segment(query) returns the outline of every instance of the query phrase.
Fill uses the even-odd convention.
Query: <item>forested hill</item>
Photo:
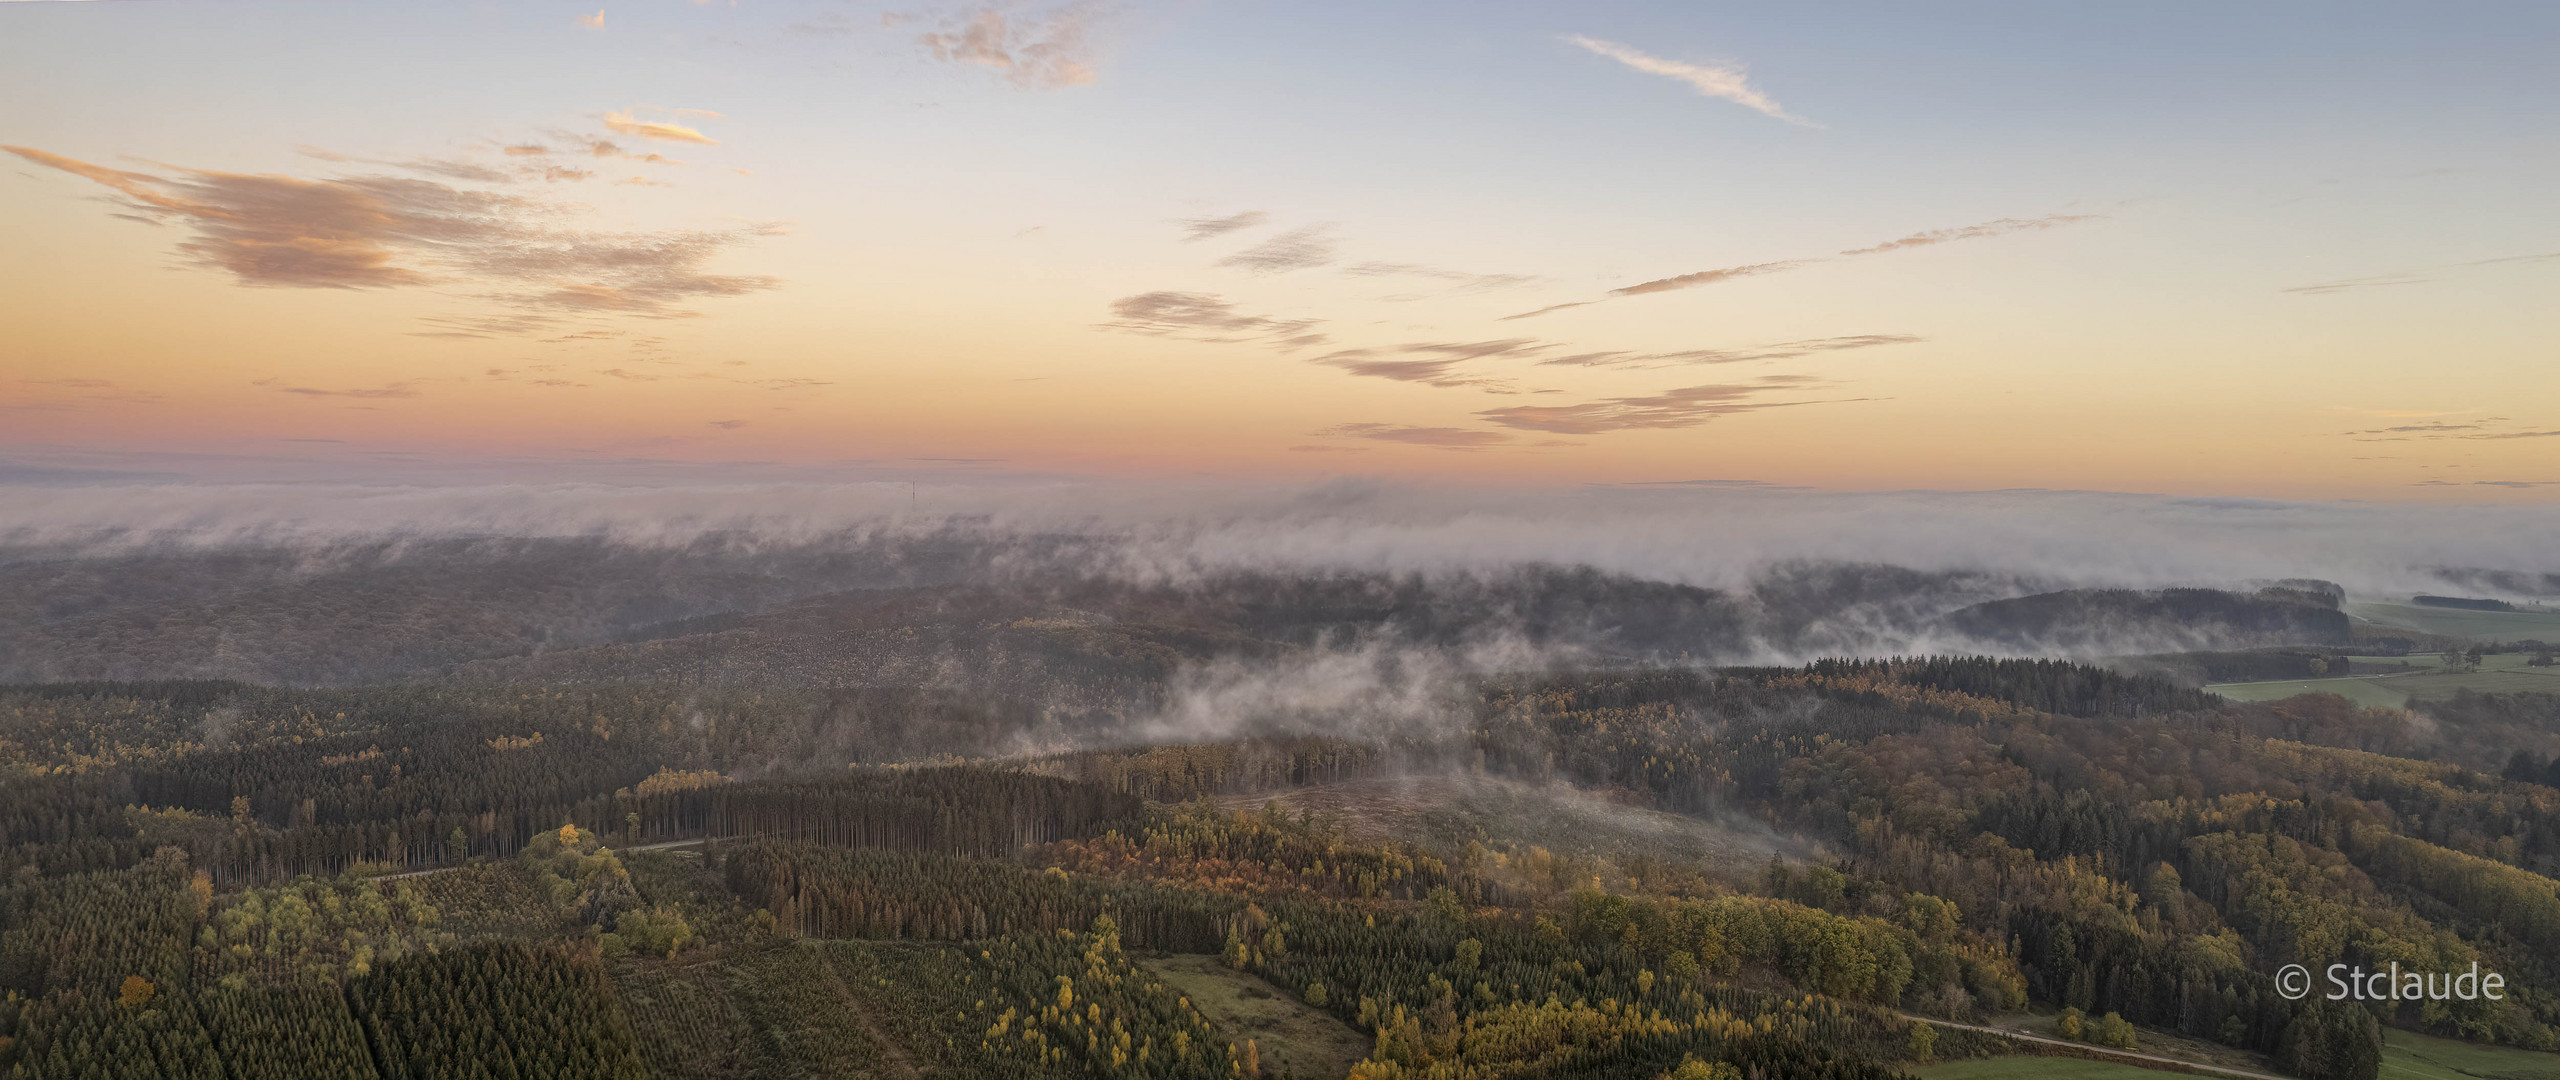
[[[2344,640],[2332,585],[2309,581],[2244,595],[2207,590],[2054,592],[2057,583],[2012,574],[1824,562],[1778,563],[1720,587],[1538,563],[1391,573],[1366,569],[1156,568],[1096,537],[990,535],[960,525],[908,535],[862,532],[792,541],[716,533],[682,544],[621,543],[597,539],[414,537],[293,546],[124,544],[79,548],[0,548],[0,681],[227,678],[269,685],[358,685],[420,680],[636,682],[779,686],[911,686],[946,661],[984,678],[943,687],[977,692],[1017,685],[1074,696],[1082,709],[1205,659],[1367,642],[1451,652],[1502,642],[1600,661],[1714,663],[1944,649],[2083,656]]]
[[[0,697],[0,1026],[0,1061],[21,1076],[463,1076],[500,1051],[526,1076],[888,1075],[1233,1077],[1261,1067],[1262,1037],[1165,982],[1156,953],[1215,955],[1227,977],[1366,1048],[1362,1077],[1657,1077],[1722,1064],[1749,1075],[1882,1080],[1924,1058],[2004,1050],[1998,1041],[1904,1018],[1981,1019],[2029,1006],[2078,1009],[2106,1039],[2184,1035],[2313,1080],[2374,1080],[2382,1024],[2519,1048],[2552,1049],[2560,1004],[2560,789],[2442,759],[2492,707],[2425,717],[2319,697],[2237,706],[2161,680],[2053,662],[1918,658],[1789,668],[1555,673],[1474,682],[1441,728],[1378,742],[1302,737],[917,764],[1047,720],[917,693],[785,691],[635,685],[281,689],[208,682],[18,686]],[[2443,1008],[2294,1004],[2271,992],[2276,967],[2336,963],[2501,971],[2513,995]],[[1394,778],[1470,777],[1556,802],[1621,840],[1556,849],[1518,840],[1501,808],[1393,803]],[[1638,813],[1764,838],[1748,862],[1708,857]],[[1339,818],[1279,811],[1282,796],[1326,794]]]
[[[2149,591],[2111,589],[2062,591],[1986,602],[1955,611],[1942,620],[1948,628],[1975,639],[2048,654],[2091,655],[2102,653],[2171,652],[2304,644],[2346,644],[2352,631],[2334,585],[2308,583],[2326,588],[2271,587],[2247,594],[2210,589],[2178,588]]]

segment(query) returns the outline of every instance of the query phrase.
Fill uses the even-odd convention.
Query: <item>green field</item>
[[[2560,1055],[2478,1045],[2395,1030],[2388,1030],[2379,1080],[2560,1080]],[[1939,1063],[1911,1070],[1922,1080],[2160,1080],[2163,1073],[2127,1063],[2071,1058],[2020,1055]]]
[[[2560,1055],[2478,1045],[2395,1030],[2388,1030],[2379,1080],[2560,1080]]]
[[[2220,684],[2208,685],[2203,689],[2235,701],[2250,702],[2279,700],[2305,694],[2320,693],[2337,694],[2363,706],[2393,708],[2404,707],[2410,697],[2395,685],[2398,679],[2385,680],[2374,677],[2342,677],[2336,678]]]
[[[2350,615],[2381,626],[2394,627],[2475,640],[2501,642],[2531,639],[2560,643],[2560,612],[2533,611],[2515,612],[2493,612],[2399,604],[2351,603],[2345,607]]]
[[[1372,1040],[1333,1017],[1303,1003],[1295,994],[1279,990],[1258,977],[1226,968],[1215,956],[1173,955],[1142,962],[1192,1001],[1193,1005],[1237,1040],[1255,1039],[1264,1076],[1286,1080],[1333,1080],[1343,1076],[1372,1049]]]
[[[2019,1055],[1946,1062],[1911,1069],[1922,1080],[2161,1080],[2167,1073],[2126,1063],[2075,1058]]]
[[[2560,692],[2560,667],[2530,667],[2528,654],[2514,653],[2485,656],[2476,672],[2445,673],[2431,667],[2441,661],[2433,653],[2404,657],[2354,657],[2358,663],[2390,664],[2404,661],[2420,669],[2408,674],[2365,675],[2331,678],[2214,684],[2204,689],[2236,701],[2269,701],[2310,693],[2334,693],[2363,705],[2381,707],[2404,707],[2411,699],[2438,699],[2452,696],[2458,688],[2480,693]]]

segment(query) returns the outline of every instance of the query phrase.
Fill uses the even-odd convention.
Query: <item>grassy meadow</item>
[[[1253,975],[1231,969],[1211,955],[1173,955],[1145,961],[1147,966],[1237,1040],[1255,1039],[1264,1077],[1303,1079],[1342,1077],[1372,1049],[1372,1039]]]
[[[2386,1034],[2379,1080],[2560,1080],[2560,1055],[2481,1045],[2390,1029]]]
[[[1943,1062],[1910,1069],[1921,1080],[2160,1080],[2171,1073],[2122,1062],[2063,1057],[2016,1055],[2010,1056]]]
[[[2542,611],[2497,612],[2384,603],[2349,603],[2345,608],[2350,615],[2374,624],[2481,641],[2508,642],[2528,639],[2560,643],[2560,612]]]
[[[2484,656],[2477,670],[2458,673],[2443,671],[2439,654],[2418,654],[2407,657],[2350,657],[2358,665],[2410,665],[2409,671],[2324,678],[2212,684],[2204,689],[2235,701],[2269,701],[2310,693],[2334,693],[2366,706],[2404,708],[2412,699],[2438,699],[2452,696],[2458,688],[2480,693],[2560,692],[2560,667],[2531,667],[2529,654],[2509,653]]]

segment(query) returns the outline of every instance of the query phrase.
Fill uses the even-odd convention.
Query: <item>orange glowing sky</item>
[[[1279,480],[1350,474],[1541,484],[1738,480],[1839,490],[2058,488],[2296,497],[2548,502],[2560,494],[2559,213],[2554,208],[2555,9],[2527,3],[2340,15],[2325,5],[2163,5],[2132,13],[1886,5],[1801,14],[1794,5],[1181,3],[868,6],[832,0],[429,6],[0,1],[0,297],[0,465],[74,470],[499,467],[662,461],[884,475],[973,472]]]

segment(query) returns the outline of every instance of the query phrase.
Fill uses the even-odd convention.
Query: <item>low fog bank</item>
[[[930,688],[1002,694],[1052,713],[1152,719],[1170,733],[1252,721],[1257,728],[1410,722],[1455,680],[1491,672],[1637,664],[1791,664],[1825,656],[1945,653],[2077,657],[2349,642],[2341,600],[2443,592],[2535,602],[2560,593],[2560,509],[2269,503],[2060,492],[1823,494],[1721,489],[1490,492],[1343,482],[1296,489],[1208,490],[1065,484],[662,487],[552,486],[159,485],[0,488],[0,680],[219,678],[300,685],[419,680]]]
[[[335,484],[0,486],[0,545],[54,552],[98,553],[164,546],[317,548],[388,540],[469,537],[582,538],[659,548],[721,544],[760,548],[968,541],[985,547],[986,570],[1066,570],[1138,581],[1178,581],[1238,570],[1332,570],[1393,573],[1467,572],[1528,564],[1581,566],[1640,579],[1735,590],[1781,562],[1875,563],[1929,571],[1974,571],[2086,587],[2230,586],[2286,578],[2334,580],[2358,595],[2397,596],[2464,583],[2530,596],[2559,594],[2560,507],[2310,503],[2054,491],[1817,493],[1711,487],[1602,487],[1507,492],[1341,481],[1303,487],[1194,487],[1020,482],[985,485],[882,483],[638,487],[580,484],[433,487]]]

